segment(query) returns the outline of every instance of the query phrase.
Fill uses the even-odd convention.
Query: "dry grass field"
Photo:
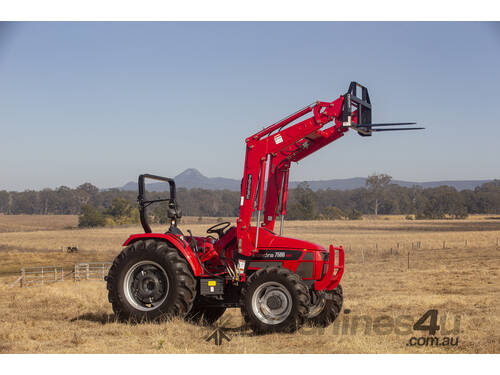
[[[142,231],[139,227],[122,227],[98,229],[76,229],[77,217],[68,216],[0,216],[0,353],[500,353],[500,248],[497,241],[500,236],[500,220],[485,216],[472,217],[466,220],[410,221],[400,217],[366,218],[360,221],[285,222],[285,235],[309,240],[326,246],[330,243],[343,245],[346,250],[346,266],[343,282],[345,310],[334,325],[326,329],[306,327],[293,334],[254,335],[243,323],[238,309],[231,309],[221,318],[231,341],[219,346],[204,341],[214,328],[197,326],[180,320],[136,325],[115,322],[103,282],[93,281],[69,281],[33,288],[7,288],[21,267],[40,265],[63,265],[69,269],[77,261],[111,261],[121,248],[121,244],[129,234]],[[441,328],[436,335],[440,340],[447,336],[460,341],[455,346],[407,346],[411,337],[429,336],[425,331],[412,331],[413,323],[429,309],[438,309]],[[206,219],[200,224],[195,218],[186,220],[181,229],[191,228],[195,234],[202,234],[215,219]],[[60,246],[77,245],[80,252],[73,254],[63,253]]]
[[[49,215],[51,216],[43,215],[6,215],[0,214],[0,233],[7,232],[40,231],[38,230],[52,230],[72,228],[77,226],[78,222],[78,216],[74,215]]]

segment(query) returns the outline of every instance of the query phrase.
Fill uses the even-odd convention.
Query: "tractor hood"
[[[259,232],[258,245],[258,249],[295,249],[302,250],[306,249],[308,250],[325,251],[325,248],[317,244],[310,242],[293,238],[280,236],[269,230],[265,228],[260,228]],[[256,229],[255,227],[251,227],[250,232],[251,237],[255,242]]]

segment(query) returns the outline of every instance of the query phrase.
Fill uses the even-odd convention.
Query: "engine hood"
[[[326,251],[325,248],[317,244],[311,242],[293,238],[280,236],[276,234],[265,228],[261,228],[259,231],[258,249],[296,249],[301,250],[308,249],[306,250]],[[255,241],[255,227],[251,227],[250,234],[252,237]]]

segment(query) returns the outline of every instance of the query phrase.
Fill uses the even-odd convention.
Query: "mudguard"
[[[132,243],[138,240],[153,239],[157,239],[163,240],[167,242],[172,246],[176,248],[184,257],[187,261],[195,277],[200,276],[203,272],[202,267],[198,258],[187,242],[182,238],[173,234],[169,233],[165,234],[161,233],[142,233],[131,235],[123,244],[123,246],[127,246]]]

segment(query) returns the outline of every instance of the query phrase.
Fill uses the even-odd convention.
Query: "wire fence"
[[[358,243],[352,244],[345,242],[342,243],[343,249],[350,252],[354,251],[367,252],[374,254],[377,254],[389,252],[392,254],[397,254],[401,252],[405,253],[410,250],[457,250],[462,249],[489,248],[500,249],[500,237],[493,239],[437,239],[413,240],[403,240],[390,242],[386,241],[376,242],[378,241],[372,241],[362,244]],[[337,241],[333,240],[331,242],[335,243]]]
[[[25,287],[40,286],[47,284],[64,281],[64,268],[57,266],[44,266],[42,267],[24,268],[20,270],[21,274],[17,281],[18,281],[21,287]]]
[[[490,239],[473,240],[467,239],[434,240],[402,241],[391,243],[387,241],[379,242],[374,241],[368,244],[343,244],[343,247],[346,252],[346,263],[360,263],[373,262],[373,259],[388,261],[394,256],[396,257],[400,256],[404,257],[407,265],[407,270],[411,268],[410,263],[412,256],[425,256],[426,253],[440,254],[442,256],[447,256],[449,255],[456,256],[456,251],[463,250],[472,251],[483,248],[495,251],[500,251],[500,237],[497,237],[494,242]]]
[[[73,275],[74,281],[89,280],[104,280],[111,266],[112,262],[105,262],[103,263],[78,263],[74,265]]]
[[[30,287],[41,286],[57,282],[61,282],[67,280],[79,281],[86,280],[98,280],[103,281],[109,270],[112,264],[111,262],[91,263],[78,263],[74,265],[73,269],[67,270],[60,266],[49,266],[26,268],[21,269],[19,277],[14,282],[10,284],[9,288],[12,288],[17,285],[20,287]]]
[[[424,250],[439,250],[446,251],[460,249],[473,249],[479,247],[483,247],[494,248],[500,251],[500,236],[493,238],[476,239],[451,239],[446,240],[440,239],[408,240],[396,241],[392,243],[373,241],[367,244],[355,244],[343,243],[343,247],[347,254],[346,259],[346,263],[357,262],[365,263],[366,259],[374,257],[400,255],[407,257],[408,269],[410,269],[410,257],[413,252],[418,252]],[[25,268],[21,269],[18,277],[9,287],[11,288],[17,285],[20,287],[29,287],[40,286],[73,279],[73,281],[92,280],[104,280],[113,262],[88,262],[86,263],[76,263],[71,270],[65,269],[61,266],[49,266]]]

